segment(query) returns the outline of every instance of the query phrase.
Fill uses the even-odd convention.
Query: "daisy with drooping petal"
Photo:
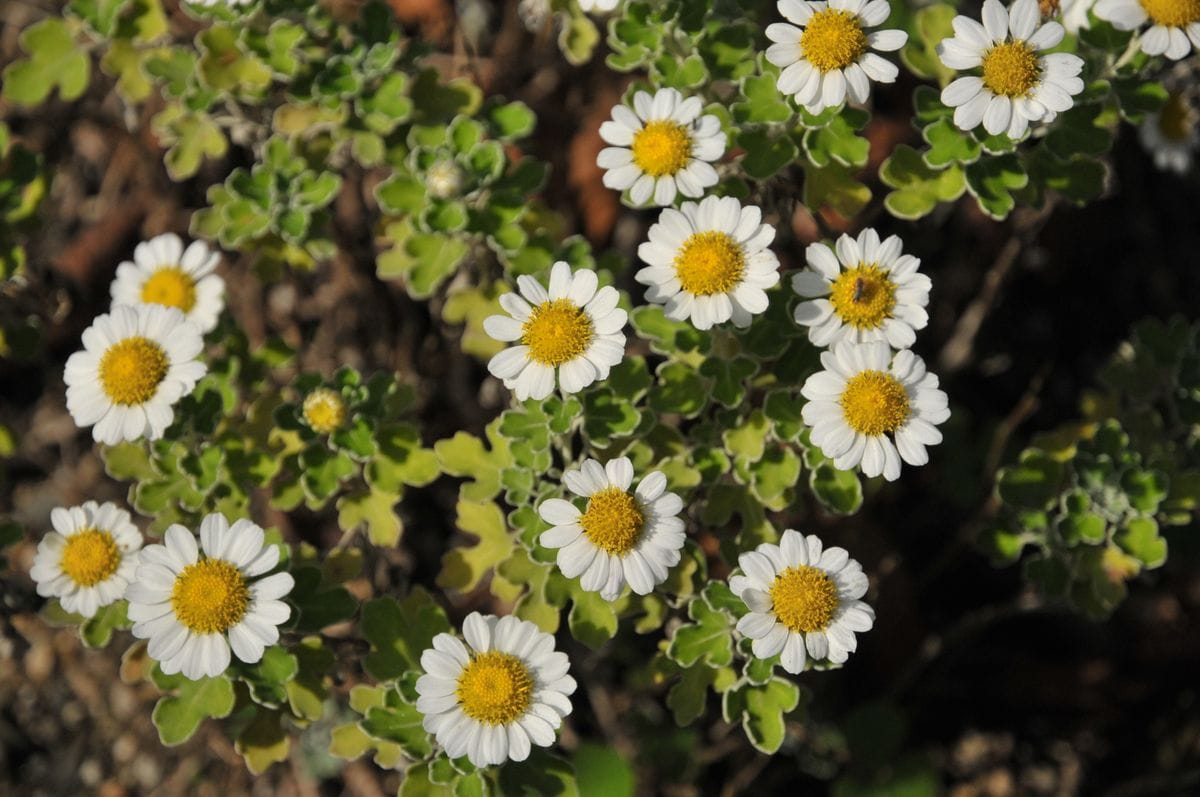
[[[147,546],[141,553],[134,583],[126,590],[133,636],[148,640],[148,654],[159,662],[164,674],[180,673],[193,680],[223,673],[231,663],[230,649],[242,662],[253,663],[260,661],[265,649],[279,641],[278,625],[287,621],[292,611],[282,599],[294,588],[294,578],[286,571],[262,577],[278,565],[281,552],[276,545],[265,545],[263,528],[244,518],[230,525],[224,515],[214,512],[201,521],[199,548],[193,533],[177,523],[166,530],[164,544]]]
[[[1195,151],[1200,144],[1200,127],[1195,109],[1189,106],[1186,98],[1182,92],[1172,92],[1161,110],[1147,115],[1139,129],[1139,137],[1144,148],[1150,152],[1157,168],[1183,174],[1191,169]]]
[[[835,664],[844,663],[857,646],[856,634],[871,630],[875,617],[873,609],[861,600],[868,587],[868,580],[860,564],[839,547],[824,548],[816,535],[805,536],[789,528],[783,532],[779,545],[765,543],[739,556],[739,564],[743,574],[731,577],[730,586],[751,611],[737,622],[737,630],[753,640],[752,651],[756,657],[767,659],[780,654],[783,668],[792,675],[801,673],[809,662],[828,661]]]
[[[983,24],[964,16],[956,16],[952,22],[956,36],[943,40],[937,47],[943,65],[956,70],[979,69],[981,74],[957,78],[946,87],[941,94],[942,103],[954,108],[954,122],[961,130],[970,131],[982,124],[989,135],[1004,133],[1014,140],[1024,136],[1031,122],[1048,122],[1074,105],[1073,97],[1084,89],[1084,82],[1078,77],[1085,63],[1078,56],[1066,53],[1043,53],[1058,44],[1064,37],[1063,26],[1053,20],[1041,24],[1038,0],[1016,0],[1007,11],[999,0],[985,0],[982,14]]]
[[[494,340],[518,343],[496,354],[488,364],[489,371],[515,392],[518,400],[547,398],[554,389],[556,378],[564,393],[575,393],[596,381],[606,379],[611,368],[621,362],[624,355],[626,338],[622,331],[627,319],[626,311],[617,307],[620,293],[611,285],[597,289],[598,279],[594,271],[579,268],[573,275],[567,262],[559,261],[552,267],[548,290],[530,276],[522,275],[517,278],[519,292],[502,295],[498,300],[508,315],[493,315],[484,320],[484,329]]]
[[[613,107],[611,120],[603,123],[599,131],[603,140],[611,146],[602,149],[597,158],[597,165],[606,170],[603,179],[604,185],[615,190],[629,190],[633,203],[643,205],[652,198],[655,205],[671,205],[678,192],[686,197],[700,197],[704,189],[717,183],[719,177],[711,164],[725,154],[726,138],[717,117],[710,115],[701,116],[702,102],[699,97],[684,98],[676,89],[664,88],[652,95],[640,90],[633,97],[633,110],[622,104]]]
[[[144,437],[157,440],[174,420],[173,405],[182,397],[190,393],[207,371],[205,364],[196,360],[204,345],[200,330],[175,308],[144,304],[135,306],[115,305],[109,313],[98,316],[82,336],[84,350],[72,354],[66,363],[64,376],[68,409],[79,427],[92,426],[95,441],[111,445]]]
[[[907,42],[907,32],[894,29],[867,32],[867,28],[882,24],[889,16],[890,6],[887,0],[832,0],[828,2],[807,2],[803,0],[779,0],[777,6],[780,13],[794,24],[774,23],[767,27],[766,34],[773,43],[766,52],[766,60],[782,69],[777,82],[779,92],[793,96],[796,102],[811,113],[838,106],[847,100],[862,104],[869,98],[870,82],[893,83],[898,75],[898,67],[870,50],[885,52],[899,50]]]
[[[539,541],[548,548],[558,549],[557,564],[567,578],[581,577],[583,590],[600,593],[605,601],[617,600],[627,582],[635,593],[645,596],[666,579],[670,568],[679,563],[685,539],[684,522],[679,516],[684,504],[676,494],[666,491],[667,482],[664,474],[655,470],[643,477],[635,491],[630,491],[634,473],[631,461],[623,456],[603,465],[594,459],[586,459],[578,469],[567,470],[563,475],[563,484],[574,494],[588,501],[582,513],[571,501],[550,498],[539,505],[539,514],[552,528],[541,535]]]
[[[464,620],[463,633],[467,645],[449,633],[439,633],[420,657],[424,673],[416,682],[418,712],[423,714],[423,729],[434,734],[450,759],[466,755],[476,767],[501,764],[508,760],[523,761],[529,756],[533,744],[544,748],[553,744],[559,727],[572,708],[569,697],[576,689],[576,681],[568,674],[569,662],[567,655],[554,649],[554,636],[540,631],[535,624],[510,616],[499,618],[474,612]]]
[[[638,250],[639,257],[649,265],[634,275],[638,282],[649,286],[645,296],[648,301],[665,305],[664,314],[676,321],[690,320],[698,329],[705,330],[731,319],[738,328],[748,327],[753,316],[767,310],[768,300],[765,290],[779,282],[779,260],[768,247],[775,237],[775,228],[762,222],[762,211],[756,206],[742,207],[736,198],[709,196],[699,203],[684,202],[680,209],[665,208]]]
[[[126,261],[119,265],[110,291],[114,305],[154,304],[177,308],[205,334],[216,326],[224,304],[224,281],[214,272],[220,260],[220,254],[213,251],[202,241],[194,241],[184,250],[182,242],[176,234],[168,233],[139,244],[134,250],[134,262]]]
[[[1096,17],[1111,22],[1116,29],[1124,31],[1135,30],[1149,22],[1149,26],[1141,35],[1141,50],[1149,55],[1164,55],[1171,60],[1179,60],[1189,55],[1193,48],[1200,49],[1200,0],[1098,0],[1093,9]]]
[[[931,282],[927,276],[919,273],[920,259],[902,253],[902,240],[894,235],[881,242],[875,230],[867,227],[856,239],[843,234],[833,247],[818,242],[806,248],[807,268],[793,276],[792,285],[796,293],[811,300],[800,303],[794,311],[795,322],[809,327],[809,339],[815,346],[826,346],[846,339],[857,343],[885,340],[896,349],[908,348],[915,342],[916,332],[928,324],[927,306]]]
[[[122,599],[128,584],[133,580],[142,539],[128,512],[111,503],[98,504],[93,500],[80,506],[54,509],[51,513],[52,529],[40,542],[30,574],[37,585],[37,593],[44,597],[57,597],[64,610],[90,618],[101,608]]]
[[[802,408],[802,418],[811,429],[811,439],[839,470],[847,470],[859,466],[867,477],[882,475],[888,482],[899,478],[902,460],[911,465],[924,465],[929,460],[926,447],[940,443],[943,434],[935,427],[949,418],[948,397],[938,386],[938,376],[927,372],[923,359],[906,349],[894,355],[887,344],[881,342],[858,344],[845,341],[822,353],[821,362],[825,369],[810,376],[800,391],[808,401]]]

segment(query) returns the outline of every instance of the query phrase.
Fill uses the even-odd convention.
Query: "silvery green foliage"
[[[659,651],[638,674],[645,690],[659,693],[680,725],[714,720],[712,705],[764,752],[776,752],[788,737],[785,719],[802,720],[806,695],[770,661],[755,660],[733,626],[746,608],[709,566],[735,567],[738,553],[778,537],[769,513],[788,511],[795,525],[819,515],[852,515],[863,505],[863,483],[810,445],[798,388],[818,367],[818,352],[791,318],[796,297],[781,289],[748,329],[700,331],[624,295],[636,348],[607,378],[574,395],[511,405],[477,436],[464,431],[429,442],[415,420],[416,387],[392,373],[290,376],[295,353],[276,340],[255,350],[228,320],[213,333],[208,372],[163,440],[103,449],[108,474],[129,484],[129,502],[158,534],[174,521],[192,525],[210,511],[245,517],[259,495],[281,512],[305,506],[370,544],[322,551],[295,545],[286,561],[297,582],[288,632],[260,663],[199,682],[162,674],[138,644],[125,652],[125,677],[150,679],[164,694],[153,714],[164,744],[180,744],[208,717],[226,722],[251,770],[284,759],[297,732],[333,713],[332,753],[406,771],[402,794],[576,793],[570,763],[552,753],[487,773],[438,753],[415,708],[420,652],[451,627],[442,605],[486,589],[521,617],[598,650],[618,634],[655,634]],[[487,96],[466,78],[444,79],[424,61],[426,46],[404,36],[384,3],[366,2],[356,20],[330,16],[325,4],[288,0],[183,7],[200,31],[191,39],[171,28],[159,0],[77,1],[20,34],[25,55],[4,72],[4,97],[15,104],[77,100],[93,82],[112,81],[127,106],[162,100],[152,124],[172,180],[208,179],[207,206],[194,213],[190,232],[250,257],[264,280],[289,269],[313,269],[336,253],[329,212],[352,169],[381,173],[368,213],[381,238],[375,271],[440,313],[441,330],[482,363],[500,348],[481,328],[520,274],[544,277],[555,260],[598,270],[606,282],[630,264],[561,233],[566,220],[537,199],[549,166],[527,151],[537,119],[524,104]],[[572,2],[548,3],[550,24],[568,62],[586,63],[607,43],[606,66],[635,76],[627,92],[668,87],[701,97],[738,154],[722,163],[717,191],[784,215],[798,198],[812,210],[853,218],[877,199],[898,220],[918,220],[967,193],[990,218],[1059,198],[1083,204],[1106,190],[1106,155],[1122,119],[1135,122],[1165,101],[1152,60],[1130,48],[1130,35],[1099,22],[1063,44],[1086,60],[1086,88],[1074,108],[1021,142],[957,130],[937,91],[952,78],[936,56],[936,44],[951,33],[952,6],[895,4],[888,24],[910,34],[899,61],[923,82],[914,92],[912,122],[924,143],[896,146],[870,178],[867,109],[841,106],[813,116],[779,93],[762,29],[777,13],[767,0],[628,0],[607,17],[587,16]],[[997,560],[1014,561],[1028,546],[1027,574],[1044,590],[1101,615],[1121,600],[1129,576],[1166,560],[1159,527],[1189,519],[1200,494],[1193,439],[1200,389],[1195,328],[1176,323],[1141,327],[1103,375],[1107,396],[1072,433],[1036,443],[998,477],[1001,517],[986,543]],[[714,551],[689,541],[668,580],[653,594],[605,602],[556,570],[535,505],[556,493],[563,469],[585,457],[630,457],[637,472],[660,469],[685,503],[689,529],[713,530]],[[405,496],[438,479],[460,480],[454,522],[466,538],[445,553],[434,596],[419,586],[361,603],[342,585],[362,572],[365,547],[403,545]],[[8,280],[23,262],[7,226],[30,217],[45,189],[41,163],[0,129],[0,274]],[[330,435],[316,432],[301,418],[304,397],[319,387],[337,392],[346,406],[346,421]],[[86,643],[101,646],[129,624],[121,601],[81,625]],[[331,672],[367,675],[331,713]],[[352,619],[358,647],[332,644],[320,630]],[[81,623],[51,604],[47,620]],[[227,168],[231,154],[249,166]]]

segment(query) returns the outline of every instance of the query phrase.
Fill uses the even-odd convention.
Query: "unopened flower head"
[[[58,598],[64,610],[89,618],[94,616],[99,608],[112,604],[123,597],[127,586],[133,579],[142,542],[141,534],[131,521],[129,513],[113,504],[89,501],[80,506],[54,509],[51,513],[52,530],[40,542],[30,574],[36,583],[38,595]]]
[[[416,682],[418,697],[416,708],[423,716],[423,728],[434,736],[450,758],[467,757],[477,768],[527,759],[533,745],[544,747],[553,745],[559,726],[572,709],[569,697],[577,687],[570,674],[567,654],[554,650],[554,638],[530,622],[510,616],[499,618],[474,612],[464,620],[463,633],[467,644],[449,633],[439,633],[421,656],[422,675]]]
[[[606,171],[603,178],[604,185],[619,191],[629,190],[633,202],[640,206],[650,201],[659,206],[670,205],[679,193],[686,197],[701,197],[705,189],[717,183],[719,177],[711,164],[725,154],[726,138],[717,116],[701,115],[703,106],[700,97],[684,98],[676,89],[659,89],[654,95],[639,90],[634,96],[632,109],[622,104],[612,108],[612,120],[602,123],[599,133],[609,146],[599,152],[597,164]]]
[[[430,195],[438,199],[449,199],[457,196],[462,192],[464,177],[462,169],[452,160],[447,159],[436,162],[427,170],[426,177],[427,187]]]
[[[111,287],[113,305],[131,305],[150,304],[176,308],[203,333],[211,331],[216,325],[224,306],[224,281],[214,273],[221,256],[202,241],[194,241],[184,250],[182,242],[175,234],[167,233],[141,243],[134,249],[134,260],[121,263]]]
[[[808,401],[802,408],[803,421],[811,428],[811,439],[840,471],[860,467],[868,477],[883,475],[886,480],[893,481],[899,477],[902,461],[918,467],[929,461],[926,446],[940,444],[943,435],[936,427],[950,417],[947,395],[939,389],[937,376],[927,372],[923,360],[907,349],[894,354],[885,342],[859,344],[843,341],[820,355],[824,370],[809,377],[800,391]]]
[[[548,499],[539,506],[539,515],[553,527],[540,536],[541,545],[558,550],[557,563],[567,578],[581,577],[582,589],[600,593],[604,600],[617,600],[627,582],[638,595],[646,595],[667,578],[669,569],[679,563],[685,539],[684,522],[679,516],[684,504],[676,494],[666,491],[667,479],[660,471],[652,471],[641,479],[636,489],[631,491],[634,472],[630,459],[621,456],[604,464],[592,459],[585,460],[578,469],[569,469],[563,475],[563,483],[572,493],[588,500],[583,512],[572,502],[561,499]]]
[[[762,211],[756,206],[743,206],[734,198],[709,196],[699,203],[684,202],[680,209],[665,208],[638,249],[639,257],[649,265],[637,272],[634,279],[648,286],[646,300],[663,305],[666,317],[680,321],[689,320],[699,329],[705,330],[730,320],[740,329],[749,326],[753,316],[766,310],[769,302],[765,291],[779,282],[779,261],[768,247],[776,235],[774,228],[762,222]]]
[[[810,662],[844,663],[857,646],[856,634],[871,630],[875,617],[873,609],[861,600],[869,585],[860,564],[839,547],[823,548],[822,542],[814,535],[805,536],[790,528],[782,534],[779,545],[765,543],[738,557],[742,574],[730,578],[730,586],[750,610],[737,624],[738,631],[752,639],[752,651],[756,657],[766,659],[779,655],[784,669],[793,674],[801,673]]]
[[[109,445],[141,438],[159,439],[174,419],[173,404],[194,389],[196,383],[206,372],[206,366],[196,359],[204,346],[200,330],[177,309],[151,304],[133,306],[115,305],[109,314],[100,315],[82,335],[84,350],[75,353],[67,360],[64,376],[68,409],[79,427],[93,426],[93,438]]]
[[[229,666],[232,651],[243,663],[259,662],[265,649],[279,640],[278,625],[287,621],[292,611],[282,599],[294,588],[293,576],[285,572],[264,576],[278,565],[281,553],[277,545],[265,545],[265,534],[259,526],[242,518],[231,525],[222,514],[210,514],[201,521],[199,547],[193,533],[177,523],[166,530],[164,544],[147,546],[141,554],[135,580],[126,591],[133,636],[149,640],[147,653],[159,662],[164,674],[182,673],[191,680],[219,675]]]
[[[1031,122],[1049,122],[1074,104],[1073,97],[1083,91],[1084,83],[1079,76],[1085,62],[1073,54],[1044,52],[1060,44],[1064,36],[1063,26],[1055,21],[1041,22],[1037,0],[1015,0],[1007,11],[999,0],[985,0],[982,11],[982,24],[966,16],[956,16],[952,22],[955,36],[938,44],[938,53],[943,64],[955,70],[978,70],[980,74],[961,77],[947,85],[941,95],[942,102],[955,109],[954,122],[963,131],[972,131],[981,124],[989,135],[1004,133],[1013,139],[1023,138]]]
[[[517,343],[492,357],[488,365],[489,371],[514,392],[519,400],[547,398],[554,389],[556,380],[564,393],[575,393],[598,380],[606,379],[611,368],[622,361],[626,340],[623,329],[627,320],[627,312],[617,307],[620,294],[610,285],[597,289],[598,279],[594,271],[582,268],[573,273],[567,263],[559,261],[552,267],[548,289],[528,275],[518,276],[518,293],[503,294],[498,300],[508,315],[493,315],[484,320],[484,329],[494,340]]]
[[[304,421],[311,429],[319,434],[330,434],[343,426],[346,418],[346,405],[342,395],[333,389],[322,387],[313,390],[304,398],[302,406],[302,416]]]
[[[1190,106],[1184,93],[1178,91],[1170,94],[1164,106],[1156,112],[1148,114],[1139,128],[1139,137],[1144,147],[1151,154],[1157,168],[1185,175],[1191,168],[1196,150],[1200,143],[1200,121],[1196,110]]]
[[[1180,60],[1189,55],[1194,47],[1200,50],[1200,0],[1097,0],[1093,10],[1096,17],[1109,22],[1119,30],[1126,31],[1146,28],[1141,35],[1141,49],[1149,55],[1164,55],[1171,60]]]
[[[829,0],[825,2],[807,2],[803,0],[778,0],[778,11],[793,24],[773,23],[766,28],[767,37],[774,42],[766,52],[766,59],[782,69],[777,84],[780,92],[792,95],[798,104],[814,114],[849,101],[864,103],[869,97],[871,81],[886,83],[894,82],[898,73],[898,67],[871,50],[886,52],[899,50],[907,40],[907,33],[895,29],[868,31],[886,21],[890,11],[888,0]]]
[[[885,340],[894,348],[908,348],[915,342],[916,332],[928,324],[927,306],[931,284],[927,276],[918,272],[920,261],[911,255],[902,254],[902,241],[894,235],[882,241],[874,229],[866,228],[855,238],[843,234],[833,247],[820,243],[811,244],[806,249],[807,268],[793,276],[792,285],[797,294],[807,299],[796,307],[794,317],[798,323],[809,327],[809,338],[814,345],[826,346],[846,340],[858,343]]]

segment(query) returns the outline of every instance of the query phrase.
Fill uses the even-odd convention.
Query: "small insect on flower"
[[[569,696],[576,690],[576,681],[568,674],[569,662],[567,654],[554,650],[554,638],[530,622],[508,616],[500,618],[473,612],[464,621],[463,632],[467,645],[449,633],[438,634],[420,658],[424,674],[416,681],[417,709],[423,716],[423,729],[434,734],[450,759],[465,756],[477,767],[527,759],[533,745],[544,747],[552,745],[563,718],[572,712]]]
[[[1139,128],[1139,137],[1143,146],[1152,156],[1155,164],[1159,169],[1172,171],[1179,174],[1185,174],[1191,169],[1195,152],[1200,143],[1200,121],[1196,110],[1190,106],[1184,93],[1178,90],[1170,94],[1164,106],[1156,112],[1148,114]]]
[[[898,479],[902,460],[911,465],[923,465],[929,460],[925,446],[940,444],[942,436],[935,426],[949,419],[948,398],[938,387],[937,376],[927,373],[922,359],[906,349],[893,355],[887,344],[880,342],[859,344],[843,340],[821,355],[824,370],[808,377],[800,393],[809,401],[802,408],[803,421],[811,427],[811,439],[838,469],[845,470],[860,466],[868,477],[882,475],[889,481]]]
[[[1189,55],[1194,47],[1200,51],[1200,0],[1097,0],[1093,10],[1096,17],[1112,23],[1117,30],[1128,31],[1140,28],[1148,22],[1149,26],[1141,36],[1141,50],[1149,55],[1164,55],[1171,60],[1180,60]]]
[[[37,592],[44,597],[57,597],[64,610],[90,618],[102,607],[112,604],[123,597],[127,586],[134,578],[143,537],[132,522],[129,513],[113,504],[89,501],[80,506],[51,510],[52,529],[40,542],[30,574],[37,585]]]
[[[1008,10],[997,0],[985,0],[982,11],[983,24],[965,16],[956,16],[952,23],[956,36],[943,40],[937,47],[943,65],[955,70],[980,69],[980,74],[957,78],[942,91],[941,102],[955,109],[954,122],[961,130],[970,131],[981,125],[991,135],[1005,134],[1015,140],[1024,136],[1031,122],[1049,122],[1074,104],[1073,97],[1085,88],[1080,75],[1085,62],[1077,56],[1067,53],[1045,53],[1061,42],[1064,36],[1063,26],[1053,20],[1042,24],[1037,0],[1015,0]]]
[[[573,275],[567,262],[558,261],[552,268],[548,290],[530,276],[522,275],[517,278],[519,293],[503,294],[498,300],[508,315],[494,315],[484,319],[484,329],[494,340],[518,343],[496,354],[488,364],[489,371],[515,392],[518,400],[547,398],[554,389],[556,378],[564,393],[575,393],[596,381],[607,378],[611,368],[624,358],[626,338],[622,330],[627,320],[627,312],[617,307],[620,294],[611,285],[597,289],[598,279],[594,271],[579,268]]]
[[[698,97],[684,98],[676,89],[661,89],[653,95],[639,90],[633,97],[633,110],[622,104],[612,108],[612,120],[602,123],[599,133],[609,145],[598,154],[597,165],[606,170],[603,180],[605,186],[620,191],[629,190],[632,202],[643,205],[653,198],[654,205],[669,206],[679,193],[686,197],[701,197],[705,188],[716,184],[719,176],[710,164],[721,158],[726,149],[726,138],[717,116],[701,115],[703,101]]]
[[[756,206],[742,207],[736,198],[709,196],[699,203],[684,202],[679,210],[666,208],[648,232],[649,240],[639,245],[638,256],[649,265],[638,271],[634,279],[648,286],[646,300],[664,305],[665,316],[678,321],[689,320],[699,329],[705,330],[730,320],[739,328],[748,327],[754,315],[764,312],[769,304],[766,290],[779,282],[779,260],[768,247],[775,237],[775,228],[762,222],[762,211]]]
[[[134,306],[115,305],[109,314],[100,315],[82,335],[84,350],[72,354],[66,363],[64,376],[68,409],[79,427],[92,426],[94,440],[110,445],[141,438],[158,439],[174,420],[173,404],[192,391],[207,367],[196,359],[204,346],[200,330],[177,309],[148,304]]]
[[[185,251],[179,236],[168,233],[139,244],[134,251],[134,260],[120,263],[111,287],[113,305],[129,305],[152,304],[176,308],[203,333],[211,331],[216,325],[224,306],[224,280],[214,273],[221,256],[201,241],[193,241]]]
[[[176,523],[166,530],[164,544],[147,546],[141,553],[135,581],[126,590],[133,636],[149,640],[147,653],[159,662],[164,674],[180,673],[193,680],[222,674],[230,664],[230,648],[243,663],[259,662],[265,649],[279,641],[278,625],[286,622],[292,611],[282,599],[294,588],[293,576],[285,572],[264,576],[279,564],[280,551],[277,545],[266,545],[263,529],[245,518],[231,525],[221,513],[206,515],[200,526],[200,547],[191,531]]]
[[[592,459],[585,460],[578,469],[569,469],[563,473],[563,483],[574,494],[587,500],[586,509],[582,512],[571,502],[561,499],[548,499],[538,507],[539,515],[553,527],[540,536],[541,545],[558,550],[557,564],[567,578],[581,577],[582,589],[600,593],[604,600],[617,600],[627,581],[635,593],[645,596],[666,579],[670,568],[679,563],[685,539],[684,522],[679,516],[684,504],[676,494],[666,491],[667,479],[661,472],[653,471],[642,478],[636,490],[630,493],[634,472],[630,459],[621,456],[604,464]]]
[[[868,589],[868,580],[860,565],[841,547],[824,548],[819,538],[789,529],[783,532],[779,545],[763,543],[753,551],[741,554],[738,561],[742,574],[731,576],[730,587],[751,610],[737,623],[737,630],[753,640],[752,651],[757,658],[767,659],[780,654],[783,668],[794,675],[803,672],[810,663],[824,661],[842,664],[857,647],[856,634],[871,630],[875,617],[874,610],[861,599]]]
[[[794,316],[797,323],[809,327],[809,339],[816,346],[826,346],[845,340],[856,342],[885,341],[897,349],[910,347],[916,340],[916,332],[928,324],[927,306],[931,282],[927,275],[919,273],[920,261],[911,255],[902,254],[902,241],[894,235],[882,241],[874,229],[866,228],[855,239],[848,235],[841,236],[833,248],[821,242],[812,244],[806,248],[807,268],[793,276],[792,285],[797,294],[807,300],[795,307]]]

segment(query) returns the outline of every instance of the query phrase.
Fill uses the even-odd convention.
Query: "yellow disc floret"
[[[60,564],[62,571],[78,586],[90,587],[106,580],[116,572],[121,562],[121,554],[111,533],[96,529],[86,529],[67,538]]]
[[[460,674],[457,682],[456,695],[463,712],[473,720],[488,725],[509,725],[524,715],[532,703],[534,681],[529,669],[521,659],[509,653],[492,650],[474,656]]]
[[[344,422],[346,414],[346,406],[340,394],[328,388],[318,388],[310,393],[305,397],[302,408],[302,414],[306,424],[319,434],[328,434],[340,428]]]
[[[641,537],[644,521],[644,516],[635,498],[628,493],[615,487],[609,487],[595,493],[590,497],[588,505],[579,522],[586,536],[594,545],[608,553],[623,556],[633,549]]]
[[[196,300],[195,282],[187,272],[176,266],[160,267],[143,283],[141,293],[141,302],[151,304],[157,304],[176,308],[187,314],[194,307]]]
[[[1041,68],[1037,52],[1024,41],[1014,40],[998,44],[985,53],[982,60],[982,82],[993,94],[1008,97],[1026,97],[1037,84],[1041,74]]]
[[[1190,136],[1195,123],[1192,112],[1182,92],[1173,92],[1169,97],[1160,112],[1158,122],[1160,131],[1165,138],[1173,142],[1179,142],[1186,141]]]
[[[171,597],[171,603],[176,617],[183,626],[198,634],[223,633],[239,623],[246,613],[250,598],[248,585],[238,568],[228,561],[217,559],[205,559],[186,567],[176,578]]]
[[[108,397],[115,403],[121,405],[140,405],[152,398],[169,370],[169,361],[165,351],[158,343],[143,337],[131,337],[122,340],[110,347],[101,358],[99,366],[99,375],[102,388]]]
[[[1200,0],[1139,0],[1146,13],[1155,24],[1170,27],[1185,27],[1200,20]]]
[[[692,142],[690,134],[680,123],[667,120],[647,122],[644,127],[635,133],[631,146],[633,161],[644,173],[654,177],[673,175],[686,167],[691,157],[692,149]]]
[[[738,284],[745,270],[745,255],[742,247],[730,234],[715,231],[692,234],[680,248],[673,264],[682,289],[698,296],[706,296],[728,292]]]
[[[788,568],[778,574],[769,591],[773,604],[773,609],[780,623],[793,632],[807,633],[824,630],[828,627],[839,604],[836,585],[826,572],[816,567],[804,565]]]
[[[813,13],[802,33],[800,43],[805,59],[822,73],[844,68],[856,62],[867,50],[868,40],[857,15],[845,10],[827,8]]]
[[[909,399],[904,386],[893,376],[882,371],[868,370],[859,373],[849,379],[839,400],[846,422],[854,431],[869,436],[875,436],[895,431],[908,419],[910,411]]]
[[[529,348],[529,355],[532,360],[547,366],[556,367],[580,356],[586,351],[594,336],[594,329],[590,316],[580,307],[568,299],[558,299],[544,302],[534,308],[529,319],[523,324],[521,342]]]
[[[891,316],[895,303],[895,285],[884,270],[873,264],[859,266],[843,271],[832,284],[830,300],[837,315],[844,323],[859,329],[877,329]]]

